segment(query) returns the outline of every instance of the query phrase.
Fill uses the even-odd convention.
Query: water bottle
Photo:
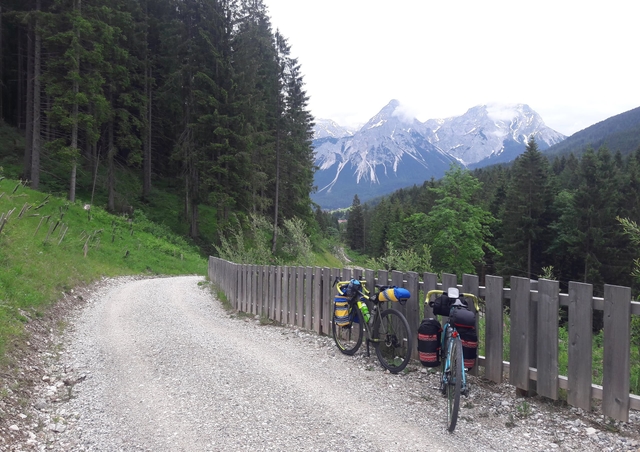
[[[370,316],[368,308],[365,302],[358,301],[358,306],[362,313],[364,318],[365,323],[368,323],[370,318]]]

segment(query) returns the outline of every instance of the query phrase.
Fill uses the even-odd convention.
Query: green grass
[[[630,392],[633,394],[640,394],[640,328],[632,328],[632,337],[630,349],[630,361],[631,365],[630,374]],[[603,375],[603,330],[598,333],[593,335],[592,356],[592,383],[598,385],[602,385]],[[568,348],[569,344],[567,327],[563,326],[558,328],[558,373],[565,376],[568,374]],[[510,361],[510,319],[506,312],[503,316],[503,361]],[[486,356],[485,342],[484,341],[486,323],[483,315],[479,319],[479,340],[478,355]],[[636,324],[640,326],[640,318],[635,316],[632,320],[632,325]]]
[[[196,248],[166,226],[151,222],[142,212],[136,211],[132,221],[122,216],[114,216],[97,207],[92,208],[90,218],[81,201],[75,203],[26,188],[14,179],[2,179],[0,183],[0,216],[13,210],[0,234],[0,356],[4,356],[8,344],[22,335],[24,322],[28,321],[24,313],[40,315],[64,293],[77,286],[89,284],[101,278],[122,275],[164,275],[195,274],[206,275],[207,261]]]

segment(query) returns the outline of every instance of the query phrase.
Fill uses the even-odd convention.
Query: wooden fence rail
[[[336,277],[345,280],[364,277],[371,288],[375,284],[391,284],[409,289],[411,297],[405,306],[397,306],[407,317],[413,337],[417,337],[417,330],[421,320],[432,315],[431,309],[424,305],[424,294],[430,290],[458,286],[463,292],[476,294],[485,300],[485,323],[484,336],[485,356],[479,356],[475,371],[481,366],[487,379],[499,383],[507,374],[509,383],[521,390],[533,392],[557,401],[561,389],[567,390],[567,403],[590,411],[593,399],[602,400],[603,415],[627,422],[630,409],[640,410],[640,396],[630,394],[631,315],[640,315],[640,303],[632,301],[630,288],[605,284],[604,298],[594,297],[591,284],[569,282],[568,293],[560,293],[558,281],[545,280],[533,281],[526,278],[510,277],[510,288],[506,288],[502,277],[485,276],[485,286],[479,286],[479,278],[474,275],[463,275],[462,284],[458,284],[456,274],[442,274],[440,283],[436,274],[408,272],[284,266],[264,266],[232,263],[215,257],[209,257],[208,278],[222,290],[235,309],[330,336],[334,290],[332,283]],[[592,315],[594,310],[604,310],[603,364],[603,381],[601,386],[592,383]],[[568,376],[558,375],[558,334],[560,305],[568,308]],[[510,307],[510,361],[503,361],[504,306],[507,299]],[[417,360],[417,348],[413,357]]]

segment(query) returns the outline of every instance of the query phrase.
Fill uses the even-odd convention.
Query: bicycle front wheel
[[[361,346],[363,339],[363,327],[364,319],[359,309],[354,305],[349,317],[350,322],[346,325],[337,325],[334,318],[332,318],[332,332],[334,340],[340,351],[342,353],[346,355],[354,355]]]
[[[402,313],[394,309],[387,309],[381,313],[380,317],[377,317],[373,326],[373,337],[377,356],[382,366],[393,373],[397,373],[403,370],[409,362],[412,350],[412,339],[408,322]]]
[[[460,400],[461,388],[464,370],[463,361],[462,343],[460,337],[450,338],[451,342],[452,340],[449,358],[449,368],[448,383],[446,387],[447,399],[447,417],[448,431],[453,432],[457,422]]]

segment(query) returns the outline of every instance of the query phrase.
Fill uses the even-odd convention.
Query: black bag
[[[433,310],[434,315],[448,316],[450,315],[451,307],[456,301],[457,299],[453,298],[449,298],[445,292],[443,294],[435,298],[434,300],[429,302],[429,305]],[[462,302],[465,307],[469,305],[463,297],[459,297],[460,301]]]
[[[472,328],[475,329],[475,323],[476,317],[475,313],[463,307],[455,307],[450,314],[449,322],[453,325],[459,330]]]
[[[429,306],[432,307],[434,315],[439,315],[448,316],[450,311],[450,302],[448,297],[446,293],[443,294],[435,298],[435,300],[429,302]]]
[[[477,356],[478,340],[477,334],[475,329],[462,328],[458,331],[461,339],[464,363],[464,367],[468,369],[472,369],[475,364]]]
[[[426,367],[435,367],[440,366],[440,353],[441,349],[440,344],[440,340],[442,329],[440,322],[434,318],[430,318],[422,321],[418,329],[418,349],[420,362]]]

